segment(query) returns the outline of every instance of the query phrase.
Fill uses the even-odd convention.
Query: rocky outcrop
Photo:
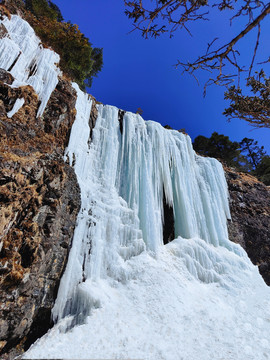
[[[3,69],[0,69],[0,81],[5,83],[9,85],[11,85],[13,83],[14,79],[12,75],[10,73]]]
[[[80,194],[73,168],[63,162],[63,152],[68,142],[70,130],[76,114],[75,108],[76,94],[68,81],[61,79],[53,93],[41,118],[35,117],[40,103],[38,97],[30,85],[12,89],[9,85],[13,80],[9,73],[1,70],[0,77],[0,241],[0,347],[3,359],[10,359],[30,346],[32,342],[45,333],[51,325],[50,314],[56,296],[60,278],[65,266],[80,204]],[[23,99],[23,104],[11,118],[10,113],[18,99]]]
[[[259,267],[259,271],[268,285],[270,285],[270,204],[270,188],[265,185],[252,176],[247,174],[237,172],[226,167],[225,170],[230,196],[230,207],[232,220],[228,223],[229,239],[240,244],[246,251],[252,262]]]

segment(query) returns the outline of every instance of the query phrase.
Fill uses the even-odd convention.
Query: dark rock
[[[165,125],[164,128],[169,130],[173,130],[173,128],[171,126],[167,125]]]
[[[93,130],[95,126],[98,115],[97,102],[95,98],[94,97],[90,97],[92,98],[92,106],[90,116],[89,122],[90,132],[90,136],[89,141],[93,140],[92,139],[93,134]]]
[[[120,110],[119,108],[118,114],[118,118],[120,130],[121,134],[123,134],[123,120],[125,112],[124,110]]]
[[[13,83],[14,79],[12,75],[10,73],[5,70],[0,68],[0,81],[1,81],[7,84],[11,85]],[[1,39],[1,34],[0,37]]]
[[[268,285],[270,285],[270,230],[269,226],[270,222],[270,188],[260,182],[255,178],[247,174],[239,173],[226,167],[225,170],[230,196],[230,205],[232,221],[228,222],[229,239],[240,244],[246,251],[252,262],[259,267],[259,271]]]
[[[60,79],[54,91],[51,96],[46,108],[42,117],[43,128],[45,132],[49,134],[53,134],[55,138],[58,142],[57,145],[61,150],[67,146],[72,125],[74,121],[76,114],[75,104],[76,102],[76,92],[68,80]]]
[[[36,116],[39,105],[39,99],[31,86],[25,86],[15,89],[4,83],[6,74],[2,72],[0,84],[0,232],[1,249],[0,254],[0,300],[2,305],[0,311],[0,348],[1,358],[12,359],[27,348],[50,328],[51,324],[50,318],[61,276],[65,267],[80,204],[80,193],[75,174],[72,168],[63,162],[63,154],[76,113],[75,106],[76,94],[68,81],[61,79],[50,99],[43,116],[37,120]],[[17,98],[23,97],[25,101],[21,109],[10,119],[6,115],[12,108]]]
[[[166,244],[175,239],[175,233],[174,229],[175,227],[174,220],[174,216],[173,205],[169,205],[166,199],[165,192],[163,188],[163,212],[164,216],[163,227],[163,243]]]

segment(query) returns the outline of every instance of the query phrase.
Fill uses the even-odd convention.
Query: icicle
[[[204,282],[223,282],[221,274],[229,269],[215,266],[217,256],[208,255],[216,252],[202,243],[216,247],[223,246],[234,252],[244,256],[239,246],[231,243],[228,239],[226,220],[230,217],[228,203],[228,193],[225,179],[221,164],[217,160],[199,157],[195,154],[189,137],[176,131],[168,131],[159,124],[151,121],[145,122],[138,114],[126,113],[120,125],[118,117],[119,110],[111,106],[99,106],[97,119],[90,146],[89,141],[90,132],[89,125],[91,102],[85,94],[74,84],[77,94],[77,115],[71,132],[70,141],[65,155],[74,166],[81,190],[82,204],[67,267],[61,283],[56,303],[53,312],[54,322],[70,315],[72,320],[66,323],[66,330],[83,321],[99,303],[93,297],[92,290],[93,284],[103,279],[111,283],[115,281],[123,283],[129,279],[128,260],[146,250],[154,256],[158,256],[159,250],[163,243],[163,195],[173,210],[175,228],[173,232],[182,239],[178,247],[184,251],[181,255],[193,276]],[[188,255],[191,247],[186,239],[193,239],[193,256]]]
[[[87,279],[94,281],[108,277],[118,281],[125,281],[128,276],[125,270],[125,260],[142,252],[145,247],[139,225],[139,220],[137,215],[118,194],[115,184],[117,175],[118,167],[119,148],[121,141],[118,123],[118,108],[99,106],[99,114],[93,133],[93,139],[89,149],[88,141],[91,132],[88,125],[91,108],[91,102],[85,94],[74,84],[77,94],[76,110],[77,114],[71,133],[70,140],[66,153],[70,163],[75,162],[74,166],[81,190],[81,208],[78,218],[78,224],[75,230],[73,244],[65,273],[62,279],[56,303],[53,312],[54,321],[69,315],[84,314],[76,317],[75,323],[83,321],[84,317],[89,314],[95,302],[91,300],[91,293],[82,291],[82,283]],[[88,304],[88,308],[85,312],[85,304]]]
[[[31,85],[37,93],[41,102],[37,116],[41,116],[52,93],[58,82],[58,77],[61,73],[56,64],[58,64],[61,58],[52,50],[43,48],[40,39],[36,36],[34,31],[29,24],[17,15],[11,15],[10,20],[6,17],[2,20],[0,22],[7,30],[7,35],[0,42],[0,67],[10,72],[14,76],[15,80],[12,86],[17,87],[24,85]]]

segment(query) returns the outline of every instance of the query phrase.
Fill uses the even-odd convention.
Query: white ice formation
[[[125,113],[120,127],[119,110],[111,106],[99,106],[97,121],[90,140],[89,117],[91,109],[91,100],[74,85],[77,91],[77,116],[71,131],[70,140],[65,157],[74,165],[81,191],[82,202],[67,266],[61,282],[53,314],[56,325],[25,354],[24,358],[100,359],[207,360],[255,360],[270,359],[270,291],[240,246],[229,241],[226,223],[229,216],[228,193],[222,166],[217,160],[197,156],[194,152],[189,137],[176,131],[168,131],[155,122],[143,120],[139,115]],[[163,196],[173,211],[176,240],[163,245]]]
[[[43,47],[40,40],[36,35],[32,27],[20,17],[12,14],[10,19],[7,17],[0,21],[0,25],[4,26],[7,31],[6,36],[0,39],[0,68],[4,69],[10,72],[15,79],[12,86],[17,87],[25,85],[31,85],[38,95],[41,102],[39,107],[37,116],[41,116],[51,95],[57,84],[60,71],[57,65],[60,60],[60,56],[53,51]]]
[[[24,98],[18,98],[20,99],[16,99],[16,100],[12,109],[13,110],[11,110],[7,113],[7,117],[12,118],[13,115],[17,113],[24,104],[25,101]]]

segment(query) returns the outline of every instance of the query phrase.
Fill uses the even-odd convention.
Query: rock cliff
[[[1,242],[0,263],[0,298],[1,302],[0,315],[0,346],[3,354],[18,345],[17,350],[10,355],[11,359],[17,351],[27,348],[37,338],[48,330],[50,323],[50,314],[55,298],[60,278],[65,266],[80,203],[80,196],[76,178],[73,169],[63,161],[63,153],[68,141],[70,131],[75,115],[76,94],[68,81],[61,79],[53,92],[42,117],[36,117],[39,101],[37,95],[31,86],[11,88],[12,76],[7,72],[1,69],[0,76],[0,151],[1,155],[0,170],[0,238]],[[10,113],[17,99],[24,98],[24,105],[10,118]]]
[[[269,227],[270,221],[270,187],[265,185],[252,176],[244,173],[238,173],[231,169],[225,168],[230,196],[230,206],[232,221],[228,222],[229,239],[240,244],[246,251],[252,262],[259,267],[259,271],[268,285],[270,285],[270,231]]]

